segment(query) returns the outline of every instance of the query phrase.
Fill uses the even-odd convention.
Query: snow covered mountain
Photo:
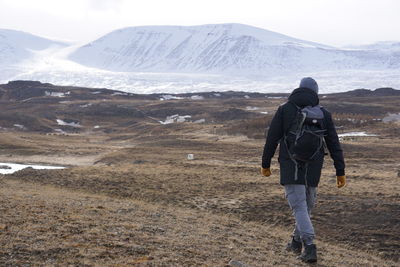
[[[0,30],[0,84],[13,80],[36,80],[61,85],[107,88],[135,93],[176,93],[213,91],[290,92],[304,75],[316,78],[321,88],[321,93],[340,92],[359,88],[400,87],[400,44],[395,42],[385,42],[364,46],[337,48],[297,39],[277,33],[241,24],[219,24],[187,27],[179,26],[152,26],[134,27],[117,30],[84,46],[66,44],[31,35],[27,33],[9,30]]]
[[[32,55],[32,51],[42,50],[56,45],[61,46],[65,46],[66,44],[60,42],[54,41],[23,32],[14,30],[0,29],[0,65],[8,65],[17,63],[28,58]]]
[[[47,39],[23,32],[14,30],[0,29],[0,81],[10,80],[17,75],[26,72],[33,71],[33,69],[24,63],[33,59],[37,53],[51,47],[58,48],[64,47],[68,44]]]
[[[400,42],[390,41],[382,41],[384,42],[379,42],[371,44],[354,46],[355,45],[347,47],[351,49],[368,50],[389,50],[395,52],[397,51],[398,53],[400,50]]]
[[[114,71],[180,72],[230,74],[245,76],[284,74],[292,74],[299,71],[326,71],[350,69],[375,69],[400,68],[400,53],[386,50],[379,51],[367,49],[339,49],[316,43],[301,40],[259,28],[240,24],[218,24],[216,25],[188,26],[152,26],[134,27],[117,30],[106,35],[101,38],[78,49],[70,55],[70,59],[81,64],[92,67]]]

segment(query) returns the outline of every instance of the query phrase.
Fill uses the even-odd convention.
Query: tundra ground
[[[0,265],[7,266],[227,266],[231,259],[253,266],[306,266],[283,249],[290,236],[294,222],[279,183],[279,167],[274,158],[271,177],[262,177],[259,172],[265,129],[278,105],[284,102],[285,98],[245,97],[235,95],[229,98],[194,100],[125,99],[118,96],[110,97],[107,101],[74,99],[60,101],[38,96],[35,104],[20,100],[4,101],[0,121],[5,125],[11,121],[12,110],[31,111],[19,116],[18,129],[3,126],[0,133],[0,161],[9,162],[52,164],[68,166],[62,170],[41,170],[27,169],[0,177]],[[364,131],[378,136],[348,138],[342,141],[347,165],[348,185],[340,190],[336,188],[332,161],[327,156],[318,195],[318,204],[312,217],[316,229],[319,260],[316,266],[398,266],[400,259],[400,205],[399,164],[400,152],[399,126],[396,122],[386,123],[380,121],[390,113],[400,113],[399,97],[393,96],[369,97],[341,95],[323,98],[324,105],[333,112],[339,132]],[[191,121],[163,124],[159,122],[174,114],[191,115]],[[80,123],[81,127],[53,125],[56,118]],[[24,116],[35,118],[35,123],[29,124]],[[194,160],[187,160],[188,153],[194,154]],[[63,127],[62,131],[53,131],[57,127]],[[193,122],[205,118],[200,124]],[[48,111],[50,105],[55,115]],[[357,114],[352,110],[358,105]]]

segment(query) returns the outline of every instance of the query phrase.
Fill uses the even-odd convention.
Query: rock
[[[228,266],[239,267],[248,267],[247,265],[239,261],[235,260],[230,260],[230,263],[229,261]]]
[[[12,169],[10,166],[6,165],[0,165],[0,169]]]

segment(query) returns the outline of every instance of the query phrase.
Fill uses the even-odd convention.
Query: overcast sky
[[[282,33],[293,37],[325,44],[339,46],[354,44],[365,44],[380,41],[400,41],[400,1],[396,0],[0,0],[0,28],[20,30],[47,37],[80,42],[88,42],[118,28],[146,25],[195,25],[219,23],[243,23]]]

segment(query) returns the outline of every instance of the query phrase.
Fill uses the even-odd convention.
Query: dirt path
[[[0,223],[0,266],[25,266],[42,265],[51,266],[72,264],[78,266],[225,266],[232,258],[252,266],[303,266],[294,256],[283,251],[283,245],[290,233],[277,227],[263,223],[245,222],[227,215],[217,215],[202,211],[165,205],[156,205],[136,200],[111,197],[19,181],[1,178],[0,199],[1,218]],[[392,261],[384,263],[381,259],[362,252],[351,250],[345,246],[337,246],[319,241],[320,263],[316,266],[396,266]]]

